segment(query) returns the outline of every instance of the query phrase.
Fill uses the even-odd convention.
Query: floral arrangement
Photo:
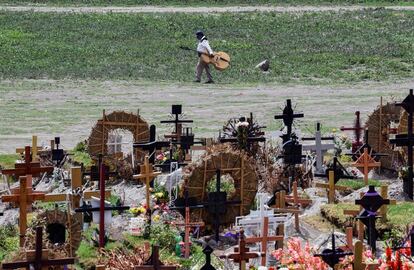
[[[147,210],[146,209],[144,206],[140,206],[138,207],[134,207],[130,208],[129,212],[135,217],[139,216],[143,214],[145,215]]]

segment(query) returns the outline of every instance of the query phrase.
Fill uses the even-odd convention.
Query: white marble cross
[[[323,139],[324,140],[332,140],[335,138],[331,137],[322,137],[320,129],[320,123],[317,123],[317,129],[316,127],[315,137],[311,138],[303,138],[301,139],[305,141],[308,140],[314,140],[316,144],[310,145],[303,145],[303,151],[307,151],[314,152],[316,155],[316,173],[325,173],[323,169],[323,159],[324,155],[328,150],[333,149],[336,145],[332,143],[328,144],[322,144]]]

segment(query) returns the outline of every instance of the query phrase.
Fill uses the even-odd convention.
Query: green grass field
[[[382,9],[337,13],[329,12],[297,14],[265,13],[199,15],[181,14],[68,14],[0,12],[0,47],[0,75],[2,79],[29,78],[36,79],[45,78],[60,79],[64,78],[81,79],[136,79],[152,81],[192,81],[197,57],[191,52],[179,50],[180,45],[195,47],[194,30],[204,28],[214,49],[226,51],[232,56],[232,67],[224,72],[213,72],[218,81],[234,83],[265,83],[276,82],[311,83],[315,84],[394,80],[412,78],[414,67],[413,57],[414,25],[414,12],[404,11],[387,11]],[[267,57],[271,62],[271,73],[263,74],[253,67]]]
[[[396,0],[187,0],[183,1],[175,0],[0,0],[0,4],[13,5],[37,5],[70,6],[126,6],[147,5],[178,6],[185,6],[189,5],[194,6],[206,6],[245,5],[350,5],[354,4],[377,5],[414,5],[414,2],[410,0],[404,0],[400,1]]]

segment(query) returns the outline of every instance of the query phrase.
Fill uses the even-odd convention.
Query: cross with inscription
[[[27,207],[31,205],[35,201],[43,201],[45,197],[45,194],[40,192],[34,192],[30,184],[28,188],[28,183],[32,183],[32,178],[31,174],[26,176],[20,176],[19,181],[20,187],[19,185],[18,193],[9,195],[3,195],[1,198],[3,202],[13,202],[19,204],[19,223],[20,243],[21,248],[24,244],[27,226]]]
[[[407,130],[407,134],[397,134],[395,138],[390,140],[390,143],[399,146],[407,146],[407,151],[408,161],[407,159],[408,174],[407,178],[403,178],[403,189],[405,194],[413,201],[413,148],[414,144],[413,127],[414,102],[413,89],[410,89],[409,95],[400,103],[397,103],[396,106],[401,106],[408,114]]]
[[[30,145],[25,147],[24,156],[24,163],[16,163],[14,169],[4,169],[0,171],[4,175],[13,175],[16,177],[18,177],[27,175],[31,175],[32,177],[36,177],[40,176],[41,173],[49,173],[53,172],[54,168],[55,167],[49,166],[41,167],[39,162],[35,162],[31,161],[31,149]]]
[[[355,117],[355,122],[353,127],[345,127],[343,126],[339,129],[342,131],[353,131],[354,133],[354,140],[352,144],[352,152],[354,153],[362,146],[361,135],[361,134],[364,129],[365,128],[361,126],[360,116],[360,112],[356,110],[355,114],[356,118]]]
[[[70,264],[75,264],[75,258],[51,259],[48,258],[48,250],[42,249],[43,235],[43,228],[39,226],[40,227],[36,227],[36,234],[35,251],[29,251],[26,253],[27,261],[21,261],[9,263],[2,263],[2,269],[19,269],[23,268],[32,269],[36,270],[49,269],[48,267],[53,266],[64,266]]]
[[[292,128],[294,120],[297,118],[303,118],[305,114],[301,113],[294,113],[292,106],[291,99],[287,99],[286,101],[286,105],[283,111],[282,115],[276,115],[275,114],[274,119],[282,119],[284,124],[287,129],[287,132],[281,136],[283,140],[283,144],[284,143],[290,140],[292,132]]]
[[[177,267],[175,266],[169,266],[163,265],[159,258],[159,244],[158,246],[157,244],[152,246],[152,253],[150,258],[144,265],[136,266],[135,265],[134,270],[177,270]]]
[[[315,164],[316,172],[319,173],[323,173],[323,159],[324,155],[328,150],[333,149],[335,148],[335,144],[330,143],[328,144],[321,143],[325,140],[334,140],[334,137],[322,137],[321,132],[321,126],[319,122],[316,125],[315,137],[308,137],[302,138],[303,141],[307,141],[314,140],[316,144],[312,145],[303,145],[302,147],[303,151],[310,151],[315,153],[316,155]]]

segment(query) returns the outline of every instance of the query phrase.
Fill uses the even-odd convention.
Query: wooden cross
[[[407,163],[408,171],[408,175],[407,179],[403,179],[403,189],[405,194],[413,201],[413,151],[414,143],[413,126],[414,100],[413,89],[410,89],[409,95],[400,103],[396,104],[396,106],[401,106],[408,114],[407,130],[407,134],[397,134],[395,139],[391,139],[389,143],[394,144],[397,146],[407,146],[407,154],[408,158]]]
[[[2,263],[2,269],[19,269],[25,267],[28,269],[32,266],[34,270],[40,270],[44,269],[48,266],[62,266],[75,263],[75,258],[53,259],[48,259],[48,250],[42,249],[43,235],[43,227],[36,227],[36,243],[34,251],[29,251],[25,254],[27,258],[26,261],[22,261],[10,263]]]
[[[361,133],[364,129],[365,128],[361,126],[360,116],[360,112],[358,111],[355,112],[356,117],[355,122],[353,127],[345,127],[343,126],[339,129],[342,131],[354,131],[355,140],[354,141],[352,144],[352,151],[353,153],[357,151],[362,145],[361,137]]]
[[[244,232],[243,228],[240,232],[239,241],[239,246],[234,250],[235,252],[226,256],[220,256],[220,258],[228,258],[233,259],[234,262],[239,263],[239,270],[246,270],[246,262],[247,262],[251,259],[256,258],[260,256],[263,256],[263,253],[259,254],[255,252],[249,252],[249,248],[246,247],[246,241],[244,233]]]
[[[24,244],[24,240],[26,232],[27,226],[27,207],[31,205],[35,201],[41,201],[45,199],[45,194],[40,192],[34,192],[31,186],[29,188],[26,182],[31,182],[32,176],[28,175],[26,176],[20,176],[19,181],[20,185],[18,190],[18,194],[7,195],[3,195],[1,198],[3,202],[13,202],[19,204],[19,226],[20,246],[22,247]]]
[[[316,156],[316,160],[315,164],[316,170],[319,174],[323,172],[323,157],[327,150],[334,149],[335,145],[336,144],[323,144],[322,141],[325,140],[334,140],[334,137],[322,137],[321,132],[321,126],[319,122],[318,121],[316,128],[315,136],[314,137],[310,137],[302,138],[302,140],[307,141],[312,140],[316,141],[314,145],[303,145],[302,150],[307,151],[315,152]]]
[[[71,167],[71,184],[72,192],[69,196],[71,203],[72,209],[79,208],[80,206],[80,201],[81,197],[86,200],[91,199],[93,195],[95,197],[100,197],[100,191],[82,191],[82,171],[81,167]],[[63,202],[68,199],[68,194],[62,193],[64,194],[46,194],[45,197],[44,202]],[[111,190],[105,190],[105,198],[109,198],[111,195]]]
[[[32,135],[32,145],[31,149],[32,149],[31,157],[33,162],[38,161],[38,152],[42,150],[42,147],[37,146],[38,138],[36,135]],[[25,148],[17,148],[16,151],[17,154],[25,154]]]
[[[177,270],[177,267],[175,266],[167,266],[163,265],[159,258],[159,246],[157,245],[153,245],[152,248],[152,253],[150,258],[144,265],[138,266],[134,266],[134,270]]]
[[[359,220],[357,220],[357,231],[358,239],[361,241],[365,240],[364,239],[364,224]],[[345,215],[349,215],[355,218],[356,217],[358,216],[361,211],[363,211],[363,209],[361,205],[358,210],[343,210],[343,214]],[[360,197],[361,199],[364,195],[363,191],[361,194],[360,192]]]
[[[370,171],[374,168],[378,168],[381,167],[381,162],[377,162],[368,152],[368,148],[364,148],[364,150],[363,154],[359,156],[357,160],[353,163],[351,164],[355,167],[359,169],[364,176],[364,181],[365,185],[368,185],[368,175]]]
[[[211,255],[213,251],[213,249],[208,245],[203,249],[203,253],[204,253],[206,258],[205,261],[206,261],[204,265],[200,270],[217,270],[211,264]]]
[[[185,193],[184,203],[185,213],[185,222],[183,223],[175,223],[175,225],[179,226],[183,226],[185,230],[185,235],[184,239],[185,247],[185,259],[189,258],[190,254],[190,229],[193,227],[200,227],[204,226],[204,222],[191,222],[190,219],[190,209],[204,208],[204,205],[190,205],[188,194],[188,190],[186,186],[184,193]],[[181,209],[184,207],[182,206],[178,206],[174,207],[169,208],[173,210],[176,209]]]
[[[348,187],[337,185],[335,183],[335,171],[333,170],[329,170],[328,173],[329,177],[328,178],[328,183],[316,183],[315,186],[316,187],[320,188],[324,188],[328,190],[328,204],[335,203],[335,191],[338,190],[346,190],[349,188]]]
[[[354,246],[354,250],[353,254],[354,254],[353,266],[353,270],[376,270],[379,265],[379,263],[369,263],[363,262],[363,242],[358,240],[358,241],[355,242]]]
[[[351,225],[350,227],[346,227],[345,230],[346,245],[342,246],[338,246],[343,250],[347,250],[352,251],[353,249],[353,228]]]
[[[149,161],[149,157],[145,156],[144,164],[140,166],[140,174],[132,176],[134,180],[144,179],[142,181],[142,183],[143,181],[146,187],[146,208],[150,210],[150,185],[152,180],[157,176],[161,174],[160,172],[154,172],[153,167],[150,163]]]
[[[164,136],[167,138],[171,138],[174,141],[178,141],[181,134],[181,130],[182,124],[189,123],[193,123],[193,120],[189,120],[181,119],[180,118],[182,115],[182,105],[172,105],[171,115],[175,116],[173,120],[166,120],[160,121],[160,123],[167,124],[174,124],[175,128],[173,134]]]
[[[140,143],[134,143],[133,146],[134,148],[138,148],[148,152],[149,160],[150,163],[154,164],[155,162],[155,151],[163,148],[170,147],[171,142],[167,141],[157,141],[156,138],[156,126],[151,124],[150,129],[150,138],[148,142]]]
[[[17,177],[28,175],[31,175],[32,177],[36,177],[40,176],[40,173],[46,172],[50,173],[54,171],[54,167],[51,166],[41,167],[39,162],[35,162],[31,161],[31,148],[30,146],[26,146],[24,151],[25,157],[24,163],[16,163],[15,165],[15,169],[5,169],[1,170],[1,173],[5,175],[13,175]]]
[[[275,114],[274,119],[282,119],[284,124],[287,128],[287,133],[281,136],[283,140],[283,144],[284,143],[290,140],[292,132],[292,128],[294,120],[297,118],[303,118],[305,114],[301,113],[294,113],[292,106],[291,99],[287,99],[286,101],[286,105],[283,111],[282,115],[276,115]]]
[[[282,235],[269,236],[269,230],[268,232],[269,224],[269,217],[264,217],[263,220],[263,224],[262,233],[260,237],[250,237],[245,239],[246,243],[255,243],[259,242],[261,245],[261,251],[263,255],[261,259],[261,264],[262,266],[266,266],[267,254],[267,248],[268,242],[275,241],[282,241],[283,244],[284,236]]]

